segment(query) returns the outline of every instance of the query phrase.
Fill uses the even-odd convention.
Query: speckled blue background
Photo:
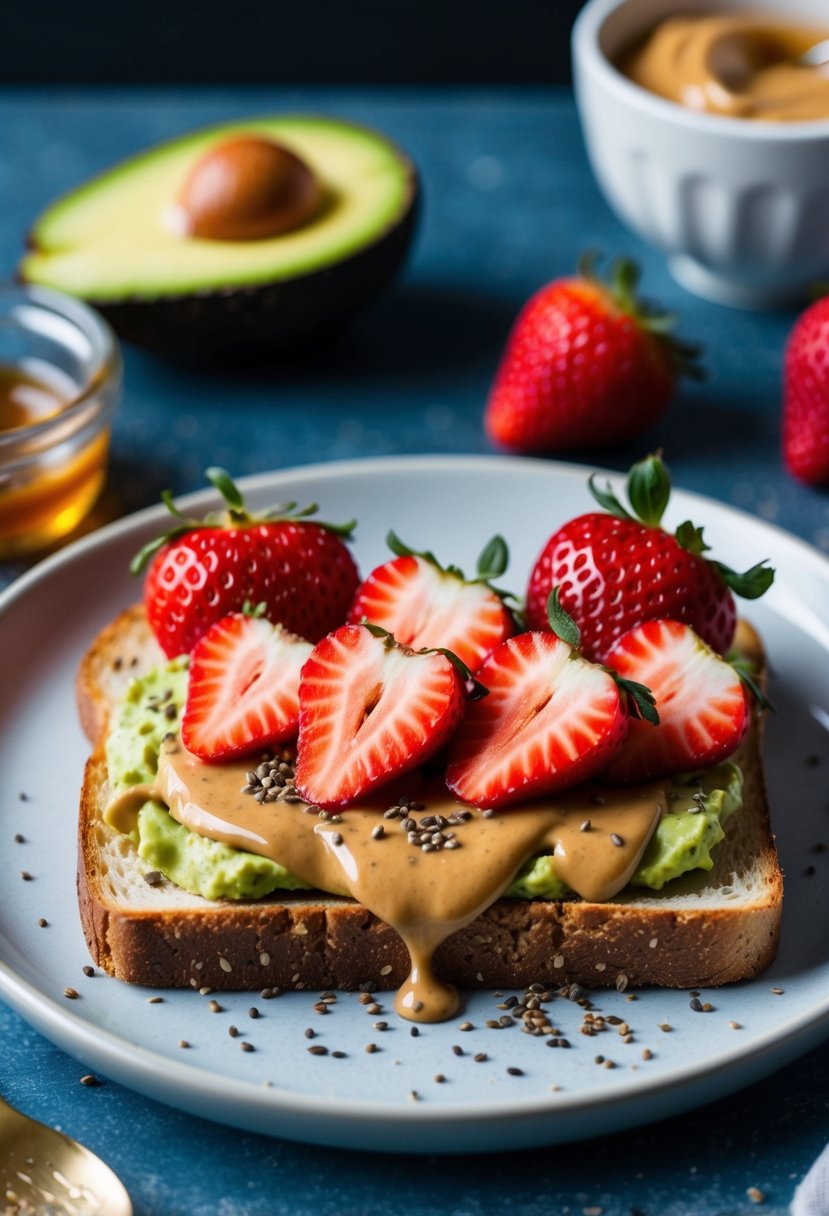
[[[777,450],[781,349],[793,317],[730,312],[691,298],[672,282],[660,260],[623,231],[600,198],[588,170],[571,99],[558,92],[307,90],[234,90],[0,92],[0,275],[11,276],[27,227],[38,210],[56,194],[128,153],[192,126],[241,115],[287,109],[335,112],[382,128],[412,153],[422,172],[426,202],[416,248],[406,279],[337,346],[309,365],[288,370],[176,368],[136,351],[127,351],[125,395],[114,433],[113,477],[95,522],[151,503],[164,485],[179,492],[198,487],[206,464],[223,463],[238,475],[315,461],[395,453],[488,451],[480,421],[486,390],[510,322],[526,296],[549,277],[571,270],[584,246],[636,253],[646,269],[645,288],[683,316],[683,333],[707,347],[708,383],[682,391],[666,419],[632,449],[581,452],[578,459],[623,468],[647,446],[663,445],[677,484],[734,503],[829,550],[829,496],[797,486],[782,471]],[[784,1213],[799,1178],[829,1136],[829,1049],[820,1050],[744,1094],[658,1126],[585,1145],[491,1158],[412,1159],[378,1158],[280,1143],[200,1123],[108,1083],[95,1090],[77,1084],[83,1069],[0,1007],[0,1088],[21,1109],[71,1132],[105,1155],[123,1177],[142,1216],[294,1214],[432,1212],[469,1216],[498,1211],[524,1216],[602,1209],[604,1216],[723,1216],[751,1212]],[[745,1192],[753,1185],[767,1196],[759,1210]],[[0,565],[0,586],[22,569]]]

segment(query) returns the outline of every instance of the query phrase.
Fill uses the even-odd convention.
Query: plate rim
[[[543,1096],[498,1100],[497,1104],[463,1101],[437,1106],[302,1093],[275,1085],[266,1087],[248,1080],[223,1075],[219,1098],[258,1112],[294,1114],[326,1121],[346,1118],[391,1121],[396,1125],[450,1127],[461,1122],[479,1125],[541,1115],[551,1119],[653,1099],[668,1091],[748,1068],[772,1048],[789,1047],[793,1056],[829,1036],[829,993],[823,1003],[802,1011],[742,1047],[739,1043],[717,1054],[709,1065],[690,1064],[651,1078],[640,1072],[619,1088],[550,1093]],[[185,1086],[192,1095],[217,1097],[216,1074],[199,1066],[172,1059],[88,1022],[80,1013],[65,1009],[0,957],[0,995],[38,1029],[64,1049],[86,1058],[103,1060],[102,1072],[112,1065],[112,1075],[132,1075]],[[617,481],[626,474],[576,463],[519,457],[444,455],[427,455],[377,457],[303,465],[240,477],[237,483],[244,493],[259,493],[283,482],[339,480],[374,473],[458,470],[502,474],[531,470],[539,474],[583,483],[590,472]],[[108,547],[168,516],[161,502],[118,519],[39,562],[0,593],[0,630],[7,610],[92,551]],[[677,486],[674,492],[687,501],[715,507],[735,522],[772,534],[829,581],[829,559],[814,546],[782,528],[727,503]],[[176,498],[177,505],[197,509],[216,500],[216,491],[208,487]],[[142,1089],[130,1079],[123,1083]]]

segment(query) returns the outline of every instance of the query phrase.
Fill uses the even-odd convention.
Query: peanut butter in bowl
[[[677,15],[659,22],[642,41],[618,59],[618,67],[629,79],[651,92],[695,111],[735,118],[773,122],[795,122],[829,120],[829,65],[809,66],[800,58],[817,44],[829,38],[829,25],[821,30],[787,21],[785,15],[736,12],[728,14]]]

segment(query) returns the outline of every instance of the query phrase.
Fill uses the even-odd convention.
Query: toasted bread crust
[[[408,952],[396,932],[355,901],[316,893],[280,893],[255,901],[192,901],[185,907],[170,906],[168,885],[148,889],[139,907],[122,901],[107,879],[106,853],[116,835],[100,819],[107,783],[103,743],[111,706],[129,679],[161,658],[139,606],[124,613],[98,636],[80,665],[77,699],[82,723],[96,747],[86,767],[79,822],[78,897],[84,932],[93,960],[108,973],[128,982],[159,987],[208,986],[217,990],[396,988],[408,974]],[[502,899],[440,947],[434,960],[438,973],[462,987],[519,987],[533,982],[601,986],[710,987],[752,977],[772,963],[778,943],[783,884],[770,829],[760,754],[760,723],[756,723],[739,754],[752,816],[753,867],[758,876],[751,899],[711,901],[692,891],[684,898],[629,893],[612,903]],[[756,634],[744,631],[743,647],[762,653]],[[128,853],[133,847],[121,836],[117,846]],[[126,864],[144,867],[134,852]],[[719,879],[727,890],[728,873]]]

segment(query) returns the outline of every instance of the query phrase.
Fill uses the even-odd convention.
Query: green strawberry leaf
[[[752,600],[761,597],[773,583],[776,571],[767,564],[767,558],[742,574],[737,572],[717,561],[710,562],[718,571],[723,580],[732,591],[743,598]]]
[[[609,482],[604,490],[600,489],[596,483],[596,475],[592,474],[588,480],[588,484],[590,492],[596,501],[607,511],[618,518],[632,520],[633,516],[625,509],[616,497]]]
[[[654,453],[633,465],[628,475],[627,490],[629,500],[635,514],[646,526],[658,528],[670,497],[671,485],[669,474],[660,453]]]
[[[551,630],[575,651],[580,648],[581,634],[575,621],[566,611],[560,603],[559,592],[559,587],[555,586],[550,594],[547,604],[547,615]]]
[[[253,619],[263,618],[267,610],[267,605],[265,601],[261,601],[255,604],[251,601],[246,599],[243,604],[241,610],[242,614]]]
[[[221,494],[230,512],[244,513],[244,500],[242,495],[229,473],[224,468],[213,466],[205,470],[205,477]]]
[[[503,537],[499,535],[495,535],[482,550],[477,562],[477,581],[486,582],[494,578],[499,578],[507,569],[509,562],[509,552],[507,544]]]
[[[737,651],[733,650],[726,655],[726,660],[732,667],[740,679],[755,699],[760,709],[767,711],[776,712],[776,708],[756,679],[757,674],[753,664]]]
[[[193,531],[200,524],[184,523],[179,526],[154,539],[146,544],[134,555],[129,564],[129,572],[134,576],[140,575],[145,569],[155,555],[169,543]]]
[[[633,717],[646,721],[654,726],[658,726],[660,722],[654,695],[648,686],[622,678],[616,673],[610,670],[618,686],[627,697],[629,713]]]
[[[421,551],[415,550],[404,543],[396,534],[392,529],[387,533],[386,540],[387,547],[397,556],[406,557],[419,557],[442,570],[443,568],[435,556],[431,551]]]
[[[689,553],[697,555],[710,551],[710,548],[704,540],[703,529],[696,526],[689,519],[678,526],[674,535],[678,544]]]

